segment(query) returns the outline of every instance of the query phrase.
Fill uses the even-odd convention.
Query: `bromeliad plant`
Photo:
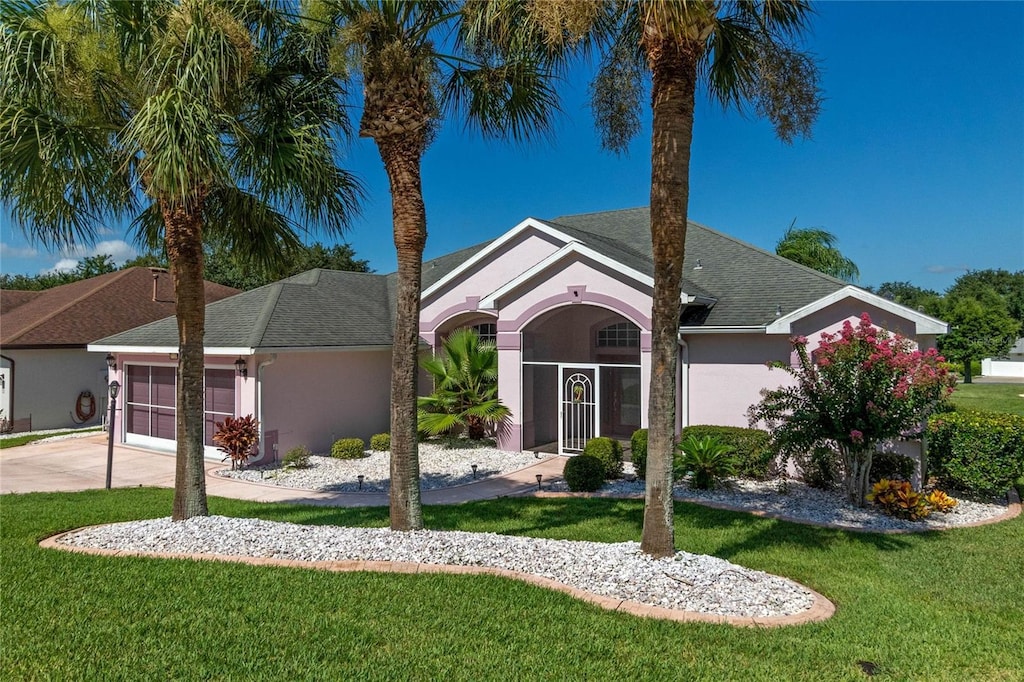
[[[883,479],[872,487],[872,491],[866,498],[879,506],[888,515],[916,521],[924,519],[933,512],[950,513],[958,505],[958,501],[940,490],[934,490],[926,494],[913,490],[909,482],[893,479]]]
[[[433,394],[418,399],[418,423],[420,431],[429,435],[456,434],[464,428],[470,441],[483,439],[490,428],[502,428],[508,421],[510,410],[499,401],[497,394],[497,376],[498,362],[496,346],[481,342],[476,330],[462,329],[451,334],[443,345],[442,352],[435,356],[421,361],[421,367],[432,375],[435,387]]]
[[[850,502],[862,507],[866,505],[872,457],[879,443],[903,435],[918,434],[926,418],[950,392],[955,380],[933,348],[921,353],[910,340],[872,326],[869,315],[864,312],[857,327],[847,321],[838,334],[823,333],[812,359],[805,336],[791,339],[798,361],[796,367],[781,363],[771,364],[793,375],[795,385],[762,392],[763,400],[750,409],[751,423],[766,423],[780,454],[794,456],[825,447],[836,452],[842,464],[846,494]]]
[[[241,468],[247,459],[254,453],[259,441],[259,423],[251,414],[240,418],[226,417],[223,422],[216,422],[216,431],[212,438],[213,443],[222,451],[226,453],[224,460],[231,459],[232,469]]]

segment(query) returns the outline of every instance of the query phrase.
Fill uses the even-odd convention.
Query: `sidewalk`
[[[105,433],[93,436],[47,442],[0,450],[0,493],[67,492],[103,488],[105,484],[107,445]],[[210,472],[225,467],[223,463],[206,461],[206,483],[208,495],[254,501],[343,507],[388,506],[389,500],[387,493],[346,493],[302,490],[271,485],[246,482],[214,475]],[[508,496],[529,494],[537,491],[536,474],[542,474],[542,481],[560,478],[564,464],[562,458],[553,458],[509,474],[455,487],[422,491],[423,504],[452,504]],[[148,486],[173,488],[175,475],[175,456],[171,453],[162,453],[115,445],[112,470],[112,488]]]

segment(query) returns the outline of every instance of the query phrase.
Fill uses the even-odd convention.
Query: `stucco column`
[[[502,451],[522,451],[522,365],[521,336],[519,332],[510,332],[498,331],[497,336],[498,362],[498,394],[500,399],[511,411],[509,427],[504,433],[499,433],[498,446]]]
[[[641,386],[641,428],[648,428],[648,418],[650,387],[652,333],[640,330],[640,364]]]

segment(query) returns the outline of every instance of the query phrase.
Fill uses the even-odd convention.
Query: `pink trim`
[[[460,313],[478,312],[494,317],[498,316],[493,311],[483,310],[479,309],[480,296],[467,296],[464,302],[457,303],[447,308],[434,317],[431,321],[425,323],[421,321],[420,326],[421,332],[433,332],[449,319]]]
[[[508,429],[500,433],[498,437],[498,448],[503,451],[515,451],[517,452],[522,450],[522,424],[510,423]]]
[[[521,336],[519,332],[498,332],[497,337],[496,346],[498,350],[521,350]]]
[[[640,336],[640,348],[641,352],[650,352],[652,349],[652,333],[643,331],[641,331]]]
[[[497,330],[506,332],[519,331],[540,314],[556,308],[580,302],[591,304],[611,310],[624,316],[643,330],[649,330],[651,326],[650,318],[634,307],[625,304],[617,298],[606,294],[585,291],[585,287],[570,287],[565,293],[552,296],[535,303],[514,320],[497,320]],[[574,289],[579,290],[580,296],[576,298],[572,293]]]

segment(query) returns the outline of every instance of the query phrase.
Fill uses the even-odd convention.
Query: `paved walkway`
[[[103,488],[105,484],[107,448],[106,434],[46,442],[0,450],[0,493],[67,492]],[[224,468],[225,464],[208,460],[206,482],[208,495],[263,502],[276,502],[328,506],[388,506],[389,500],[387,493],[354,493],[311,491],[240,481],[210,474],[214,470]],[[563,462],[561,458],[553,458],[504,476],[487,478],[478,482],[442,489],[424,490],[421,497],[424,504],[452,504],[537,492],[536,474],[542,474],[542,482],[561,477]],[[125,446],[115,446],[112,470],[112,488],[144,486],[174,487],[175,459],[174,454],[156,452]]]

